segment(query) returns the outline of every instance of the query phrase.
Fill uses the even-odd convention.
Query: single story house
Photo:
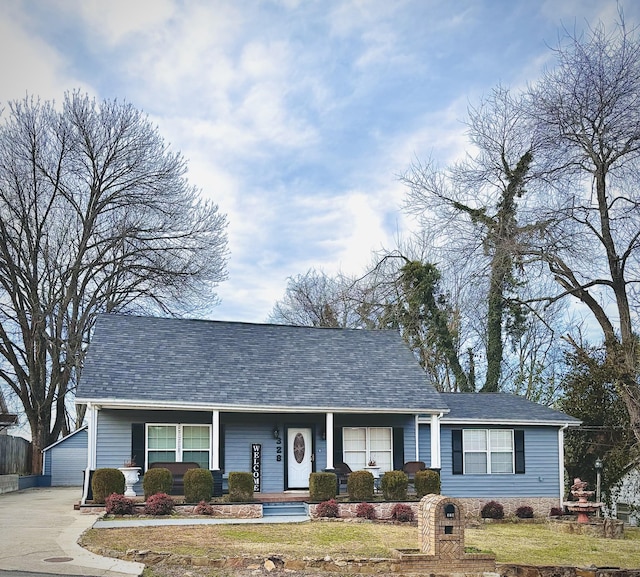
[[[310,472],[331,469],[341,461],[357,471],[374,462],[379,472],[402,468],[406,461],[420,461],[441,472],[442,494],[470,499],[472,504],[491,498],[536,506],[541,511],[559,505],[564,493],[563,430],[580,423],[575,418],[511,395],[443,394],[436,391],[397,331],[340,329],[112,315],[99,316],[75,400],[88,406],[88,473],[100,467],[118,467],[133,458],[145,472],[153,462],[192,461],[215,472],[246,471],[253,473],[256,493],[275,493],[308,489]]]

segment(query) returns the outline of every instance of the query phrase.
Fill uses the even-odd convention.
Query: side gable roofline
[[[48,446],[43,449],[42,450],[43,453],[48,450],[52,448],[66,440],[80,432],[84,430],[87,430],[88,426],[84,425],[62,438]]]

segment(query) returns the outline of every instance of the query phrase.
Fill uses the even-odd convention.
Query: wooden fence
[[[11,474],[26,475],[31,474],[31,463],[32,447],[30,442],[20,437],[15,437],[8,435],[0,435],[0,475]],[[41,470],[33,473],[40,474]]]

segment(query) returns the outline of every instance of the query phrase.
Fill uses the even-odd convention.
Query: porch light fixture
[[[277,425],[275,425],[273,429],[273,435],[274,439],[278,439],[280,437],[280,433]]]

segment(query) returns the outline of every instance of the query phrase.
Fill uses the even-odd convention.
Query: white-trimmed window
[[[392,427],[354,427],[352,428],[343,428],[343,460],[353,470],[361,470],[374,460],[381,472],[393,470],[393,450]]]
[[[146,462],[148,467],[155,462],[197,462],[201,468],[209,469],[211,460],[211,425],[156,424],[146,424]]]
[[[464,429],[463,434],[464,474],[514,474],[514,439],[513,430],[505,429],[488,430],[480,429]]]

